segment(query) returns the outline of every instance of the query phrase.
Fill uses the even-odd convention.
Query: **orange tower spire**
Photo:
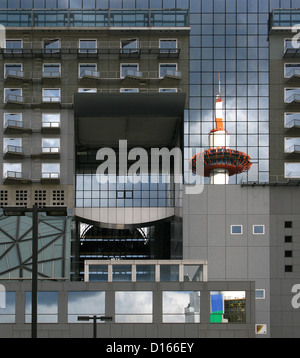
[[[219,82],[219,93],[217,96],[215,108],[216,124],[216,130],[218,131],[222,131],[224,130],[223,119],[223,112],[222,114],[223,108],[223,101],[221,95],[221,86],[220,73],[218,74]]]

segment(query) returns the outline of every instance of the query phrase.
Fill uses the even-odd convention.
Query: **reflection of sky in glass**
[[[0,323],[14,323],[15,321],[15,304],[16,296],[15,292],[6,292],[5,295],[6,307],[4,308],[0,308]]]
[[[115,321],[119,323],[148,323],[152,322],[152,309],[153,311],[152,302],[152,292],[143,292],[139,291],[131,292],[133,291],[127,292],[124,291],[122,292],[119,291],[115,293]]]
[[[77,322],[77,316],[82,315],[105,315],[105,292],[90,292],[68,292],[68,322]]]
[[[196,322],[200,323],[200,292],[184,291],[164,291],[163,294],[163,323],[175,323]]]
[[[50,323],[57,322],[58,310],[58,292],[51,292],[38,292],[38,322],[43,323]],[[31,321],[31,301],[32,297],[31,292],[26,292],[26,300],[25,313],[26,317],[25,322],[28,323]]]

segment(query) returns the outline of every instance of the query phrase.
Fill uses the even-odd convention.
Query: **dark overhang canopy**
[[[164,146],[173,146],[180,132],[183,121],[186,95],[183,93],[75,93],[74,98],[75,124],[75,130],[76,144],[80,146],[95,147],[99,147],[108,146],[113,147],[118,146],[120,140],[127,140],[128,146],[141,146],[145,147]]]

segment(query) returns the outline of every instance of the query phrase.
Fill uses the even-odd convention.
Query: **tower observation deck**
[[[193,173],[197,175],[197,163],[203,162],[204,166],[204,176],[210,178],[210,184],[228,184],[230,175],[231,176],[239,174],[249,171],[252,165],[249,155],[237,150],[230,149],[230,134],[224,129],[223,116],[223,102],[221,94],[221,90],[220,73],[219,76],[219,92],[216,98],[215,115],[216,128],[211,130],[209,134],[209,140],[210,148],[202,152],[196,154],[190,161]]]

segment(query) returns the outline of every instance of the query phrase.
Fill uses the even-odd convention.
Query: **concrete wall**
[[[270,262],[269,205],[269,187],[242,187],[238,185],[205,185],[202,193],[198,195],[183,195],[183,259],[202,259],[208,261],[208,281],[233,281],[237,280],[248,281],[255,281],[255,289],[265,289],[266,295],[265,300],[256,300],[256,323],[264,323],[270,325]],[[243,232],[240,236],[230,234],[231,225],[243,225]],[[265,225],[265,235],[253,235],[253,225]]]

